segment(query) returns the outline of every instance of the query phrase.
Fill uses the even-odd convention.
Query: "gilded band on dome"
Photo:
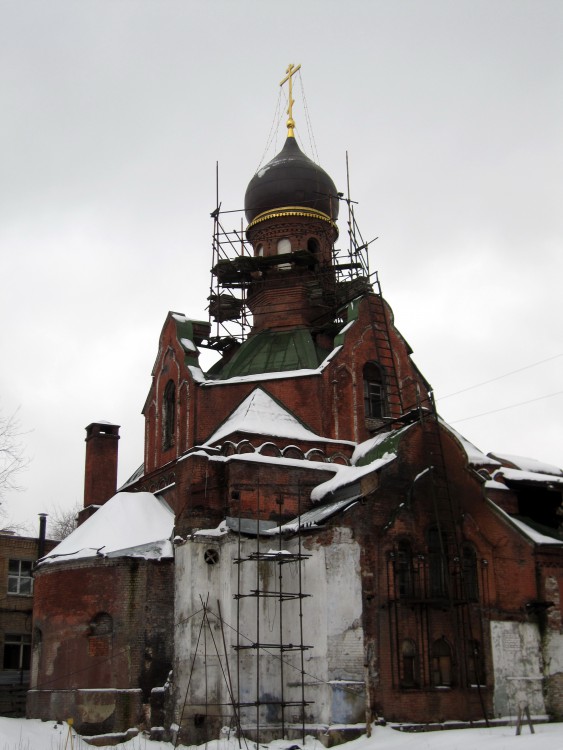
[[[319,219],[328,223],[338,231],[336,223],[325,213],[316,209],[297,206],[282,206],[262,212],[255,217],[248,225],[247,230],[251,228],[257,224],[270,219],[291,216]]]

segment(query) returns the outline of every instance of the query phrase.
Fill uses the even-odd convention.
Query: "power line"
[[[496,377],[476,384],[446,395],[439,398],[440,402],[445,399],[468,391],[479,387],[499,380],[514,374],[521,372],[539,365],[553,360],[563,356],[563,353],[561,353],[542,360],[517,369]]]
[[[520,406],[549,398],[563,393],[563,391],[560,391],[549,394],[525,401],[503,407],[468,417],[452,421],[451,424],[456,424],[460,422],[466,421],[488,415],[511,409]]]

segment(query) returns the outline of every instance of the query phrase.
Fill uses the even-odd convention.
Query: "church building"
[[[524,704],[534,717],[563,719],[563,645],[560,592],[563,583],[562,470],[527,459],[482,453],[442,420],[435,410],[431,386],[417,368],[368,261],[367,247],[358,239],[352,203],[339,193],[330,176],[302,152],[294,133],[292,79],[299,67],[290,66],[282,84],[289,83],[287,138],[281,151],[252,177],[245,192],[246,236],[229,236],[216,209],[209,319],[193,320],[178,312],[169,312],[162,328],[146,404],[144,457],[139,470],[116,492],[119,426],[98,421],[87,426],[84,506],[78,529],[38,563],[36,571],[29,717],[72,719],[79,733],[94,735],[145,727],[155,736],[195,745],[230,732],[261,741],[315,734],[334,744],[364,730],[374,720],[428,725],[447,721],[484,722],[515,715]],[[215,349],[221,358],[205,373],[198,359],[203,348]],[[336,250],[342,206],[349,231],[346,251]]]

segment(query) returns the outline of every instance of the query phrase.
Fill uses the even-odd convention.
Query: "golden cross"
[[[280,87],[289,80],[289,102],[287,111],[288,117],[287,123],[288,133],[288,137],[294,137],[294,131],[295,123],[293,119],[292,110],[294,102],[292,95],[292,77],[301,67],[301,63],[295,66],[290,63],[286,71],[287,75],[280,83]]]

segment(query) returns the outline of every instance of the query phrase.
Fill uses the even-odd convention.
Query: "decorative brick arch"
[[[266,442],[257,448],[257,452],[261,455],[273,457],[279,457],[283,454],[279,447],[272,442]]]
[[[305,459],[309,461],[326,462],[326,456],[324,452],[320,449],[316,448],[313,448],[305,453]]]
[[[237,454],[254,453],[256,448],[251,444],[249,440],[243,440],[237,444]]]
[[[297,446],[293,445],[289,445],[282,449],[282,454],[284,458],[289,458],[293,459],[304,460],[305,455],[302,449]]]

